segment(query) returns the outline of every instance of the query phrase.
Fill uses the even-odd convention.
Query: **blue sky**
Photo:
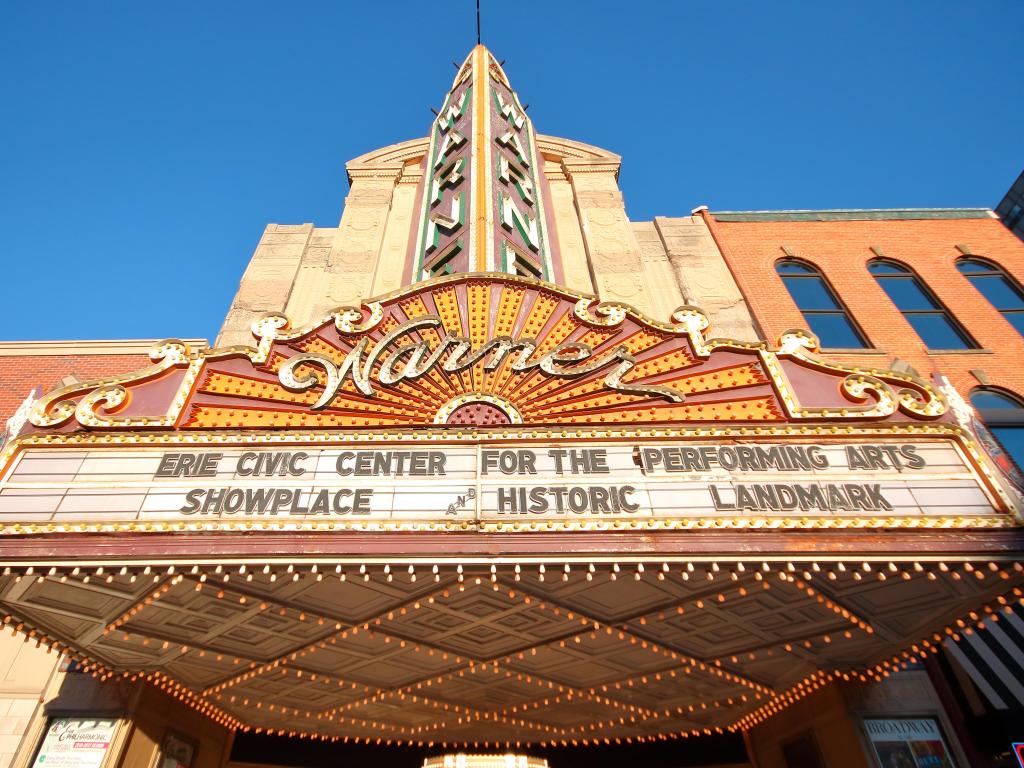
[[[373,148],[425,134],[454,71],[474,42],[473,0],[374,2],[127,2],[6,3],[0,11],[0,245],[7,307],[3,339],[214,337],[266,222],[336,225],[347,190],[343,162]],[[1020,0],[841,2],[622,2],[521,0],[511,5],[483,0],[484,41],[500,59],[539,131],[598,144],[624,156],[621,184],[631,218],[686,214],[700,203],[719,209],[994,206],[1024,166],[1020,52],[1024,15]]]

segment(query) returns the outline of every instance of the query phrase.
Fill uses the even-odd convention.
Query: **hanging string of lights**
[[[207,657],[236,667],[243,660],[211,649],[146,636],[139,617],[181,590],[211,594],[215,600],[235,600],[255,613],[266,612],[330,632],[262,665],[251,660],[247,669],[199,692],[164,672],[118,669],[81,648],[43,633],[8,605],[0,623],[27,641],[65,655],[98,680],[145,681],[225,727],[238,730],[367,743],[401,743],[427,745],[500,746],[498,741],[448,741],[443,736],[453,728],[486,721],[521,735],[499,743],[505,746],[627,743],[685,737],[702,733],[747,730],[834,681],[879,681],[937,652],[946,638],[955,640],[981,629],[1024,603],[1024,566],[1020,562],[864,561],[728,563],[674,562],[606,563],[351,563],[277,564],[263,563],[138,565],[128,564],[5,567],[1,574],[13,583],[68,582],[135,585],[150,580],[154,584],[102,628],[101,636],[150,643],[157,639],[161,650]],[[722,667],[759,657],[756,652],[704,660],[681,653],[642,634],[669,617],[712,608],[752,594],[751,589],[786,588],[847,623],[849,629],[803,642],[804,651],[851,639],[851,629],[873,638],[873,625],[829,595],[824,585],[843,580],[908,581],[916,578],[977,585],[991,594],[981,606],[874,663],[858,669],[817,669],[781,693]],[[537,652],[538,645],[489,659],[472,659],[436,645],[395,636],[389,626],[416,612],[441,605],[470,587],[489,590],[508,604],[579,627],[546,644],[556,648],[581,647],[604,636],[665,658],[671,666],[587,688],[574,687],[516,667]],[[283,581],[332,579],[415,584],[425,572],[435,591],[410,598],[369,619],[350,626],[253,592]],[[300,660],[363,632],[382,644],[435,657],[452,667],[448,671],[388,690],[302,668]],[[612,626],[535,592],[547,582],[592,581],[600,575],[612,582],[628,573],[635,581],[694,583],[695,576],[709,588]],[[301,685],[321,685],[358,694],[358,698],[319,712],[272,704],[230,690],[267,674],[283,675]],[[429,695],[450,680],[478,677],[509,680],[545,691],[541,697],[485,712]],[[696,672],[739,687],[737,694],[656,710],[612,695],[665,680],[690,678]],[[409,726],[360,717],[353,713],[392,699],[449,715],[434,723]],[[616,711],[621,714],[563,728],[527,716],[575,699]],[[756,704],[729,723],[671,727],[691,717]],[[309,728],[251,723],[232,710],[260,711],[278,718],[307,720]],[[628,731],[663,720],[656,733]],[[726,587],[713,586],[717,579],[726,579]],[[782,649],[796,652],[787,642]]]

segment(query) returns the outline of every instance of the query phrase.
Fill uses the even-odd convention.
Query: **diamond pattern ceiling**
[[[133,565],[28,572],[8,569],[0,580],[0,602],[11,626],[79,657],[97,675],[143,676],[231,727],[366,741],[465,744],[564,743],[674,737],[744,727],[826,681],[849,675],[877,677],[927,651],[946,634],[963,631],[1023,598],[1021,564],[668,562],[664,563],[451,564],[232,564],[149,568]]]

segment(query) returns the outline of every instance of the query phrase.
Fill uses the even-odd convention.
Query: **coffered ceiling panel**
[[[854,676],[872,678],[914,661],[944,638],[1021,601],[1024,574],[1018,564],[980,563],[775,564],[724,562],[716,563],[548,564],[544,567],[469,563],[409,569],[405,563],[243,563],[59,570],[40,574],[13,571],[0,578],[0,602],[9,626],[68,653],[102,677],[142,675],[233,728],[386,742],[525,744],[679,736],[732,728],[776,710],[776,705],[828,680]]]

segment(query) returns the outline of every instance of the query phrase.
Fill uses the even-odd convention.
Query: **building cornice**
[[[427,152],[429,145],[429,137],[421,137],[380,148],[354,158],[346,163],[346,169],[351,179],[353,172],[364,175],[372,169],[385,169],[384,174],[389,175],[408,163],[421,159]],[[622,161],[620,156],[597,146],[559,137],[537,134],[537,148],[542,155],[564,159],[605,161],[617,165]]]
[[[709,211],[710,215],[718,221],[727,222],[792,221],[923,220],[946,219],[980,219],[997,218],[993,211],[987,208],[907,208],[903,209],[820,209],[733,211]]]
[[[606,174],[612,174],[617,180],[621,161],[617,158],[571,158],[567,157],[562,159],[562,167],[567,175],[587,174],[591,173]]]
[[[6,341],[0,341],[0,357],[27,356],[143,355],[148,355],[154,345],[161,343],[163,339],[120,339],[118,340],[84,340]],[[208,347],[208,339],[184,339],[185,344],[194,349]]]

